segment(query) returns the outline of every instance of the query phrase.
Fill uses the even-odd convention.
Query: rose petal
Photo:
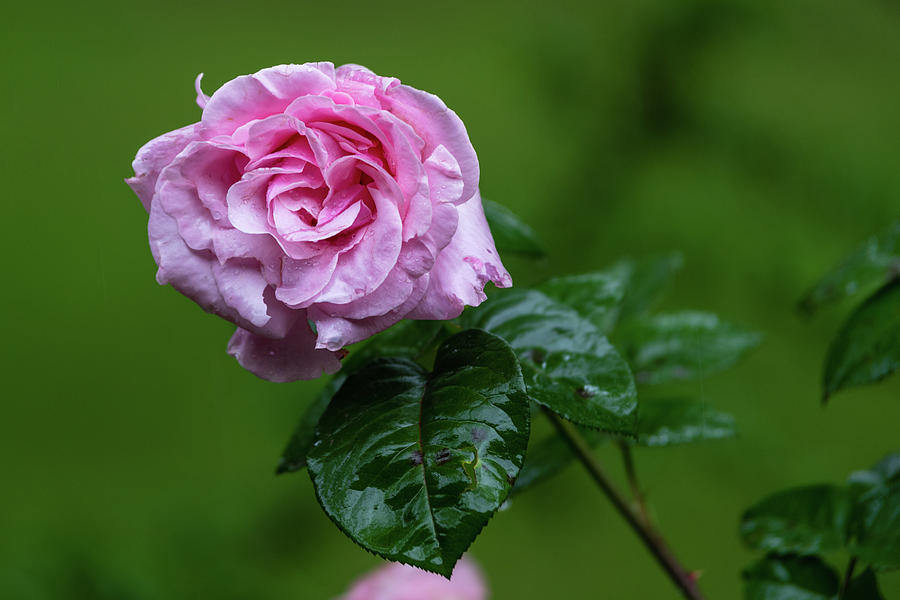
[[[213,94],[204,108],[201,123],[207,135],[231,134],[240,126],[252,120],[266,117],[280,113],[297,97],[318,94],[335,87],[334,79],[324,72],[320,65],[297,65],[289,64],[264,69],[252,75],[240,76],[226,83]]]
[[[497,287],[510,287],[512,282],[498,255],[482,208],[480,195],[476,194],[470,201],[456,207],[459,215],[459,224],[452,240],[440,253],[431,272],[430,285],[423,300],[410,314],[408,318],[445,320],[457,317],[466,305],[476,306],[486,299],[483,289],[488,281],[493,281]]]
[[[138,152],[132,164],[135,176],[127,179],[126,182],[138,196],[145,209],[150,213],[150,206],[159,174],[189,143],[198,139],[198,124],[192,124],[162,135],[145,144]]]
[[[245,368],[259,377],[274,382],[285,382],[314,379],[322,375],[336,372],[341,367],[337,353],[315,348],[315,337],[306,320],[304,311],[299,311],[295,325],[284,339],[275,340],[252,333],[239,327],[229,342],[227,351]]]
[[[379,568],[355,582],[347,593],[338,600],[486,600],[488,594],[483,577],[478,568],[465,556],[456,565],[450,579],[399,563],[390,563]]]

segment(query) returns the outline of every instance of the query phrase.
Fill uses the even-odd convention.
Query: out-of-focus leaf
[[[879,381],[900,368],[900,279],[895,279],[869,298],[851,314],[831,346],[826,361],[824,380],[824,401],[838,390]]]
[[[864,572],[852,579],[842,600],[885,600],[885,599],[879,588],[876,576],[872,569],[866,569]]]
[[[736,421],[732,415],[716,410],[707,403],[689,399],[673,398],[642,401],[639,409],[638,428],[638,444],[648,446],[666,446],[684,444],[699,441],[731,438],[737,435]]]
[[[893,454],[888,456],[871,469],[855,473],[849,478],[850,492],[854,501],[854,508],[850,526],[851,542],[849,551],[879,570],[900,568],[900,454]]]
[[[628,357],[638,383],[657,384],[675,380],[701,378],[731,367],[747,352],[759,344],[761,337],[758,333],[750,332],[721,320],[714,314],[692,311],[684,311],[637,318],[619,330],[616,337]]]
[[[490,200],[482,199],[483,208],[497,249],[501,254],[507,252],[535,258],[541,258],[545,256],[545,252],[534,230],[507,208]]]
[[[620,264],[628,265],[631,271],[624,297],[622,301],[619,316],[620,321],[645,313],[656,306],[664,293],[670,285],[675,275],[683,267],[683,256],[679,253],[671,253],[638,260],[627,260]]]
[[[744,542],[752,549],[783,554],[809,555],[841,549],[846,542],[851,511],[850,497],[847,488],[824,484],[788,489],[772,495],[748,509],[742,517],[740,532]]]
[[[519,474],[512,491],[513,494],[518,494],[552,477],[561,471],[572,462],[575,457],[566,441],[554,432],[539,440],[532,439],[529,446],[524,465]],[[595,430],[580,428],[581,435],[591,446],[595,446],[608,439],[606,435]]]
[[[350,352],[343,362],[341,371],[334,375],[314,399],[302,416],[288,442],[276,469],[276,474],[293,472],[306,467],[306,455],[312,444],[316,425],[332,397],[341,386],[349,374],[370,360],[379,356],[405,357],[414,358],[418,356],[430,346],[436,343],[445,332],[441,321],[418,321],[406,320],[399,323],[376,336],[371,340]]]
[[[778,556],[768,556],[743,571],[745,600],[834,600],[839,588],[839,575],[818,557]]]
[[[633,270],[633,265],[629,262],[620,262],[608,270],[551,279],[538,286],[539,290],[552,299],[564,304],[595,325],[600,332],[607,333],[611,331],[616,323],[627,286]]]
[[[485,331],[471,330],[452,336],[439,348],[432,373],[407,358],[384,358],[371,361],[349,376],[319,420],[314,444],[307,454],[308,468],[318,498],[325,511],[344,533],[363,547],[390,560],[406,563],[449,577],[455,563],[506,498],[523,462],[529,435],[529,404],[516,356],[505,341]]]
[[[800,308],[807,313],[811,313],[821,306],[862,292],[871,292],[900,274],[900,221],[896,221],[887,231],[870,238],[858,247],[833,270],[820,280],[800,301]]]
[[[592,324],[570,308],[555,301],[537,290],[513,289],[497,295],[462,316],[464,326],[486,329],[504,338],[517,353],[530,398],[577,424],[630,436],[635,434],[637,407],[635,384],[628,365],[608,341]]]

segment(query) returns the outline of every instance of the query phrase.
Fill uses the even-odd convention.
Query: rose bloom
[[[196,83],[201,121],[155,138],[140,149],[133,163],[135,176],[127,180],[149,213],[149,238],[160,284],[170,284],[204,308],[238,325],[227,349],[247,370],[272,381],[311,379],[337,370],[344,346],[363,340],[403,319],[451,319],[485,299],[483,289],[488,281],[507,288],[512,280],[500,261],[485,219],[478,190],[478,161],[462,121],[437,97],[355,65],[334,66],[325,62],[273,67],[229,81],[208,98]]]
[[[353,584],[348,592],[338,600],[485,600],[488,596],[487,589],[479,570],[469,559],[463,558],[458,562],[450,579],[399,563],[392,563],[384,566],[365,576]]]

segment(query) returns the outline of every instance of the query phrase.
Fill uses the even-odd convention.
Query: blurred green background
[[[900,214],[900,6],[895,0],[801,1],[608,0],[597,2],[257,2],[70,3],[53,0],[7,5],[0,43],[6,92],[0,97],[4,180],[2,416],[0,426],[0,598],[329,599],[341,593],[351,579],[380,562],[345,539],[318,508],[305,473],[276,478],[272,473],[284,442],[319,382],[278,385],[255,379],[224,353],[231,327],[154,281],[155,268],[146,241],[146,214],[124,182],[135,152],[147,139],[200,118],[191,81],[202,70],[208,92],[235,76],[283,62],[356,62],[441,96],[463,118],[480,157],[483,193],[517,211],[545,239],[551,258],[539,265],[509,260],[518,283],[598,268],[622,256],[680,249],[687,263],[666,306],[706,309],[767,334],[763,345],[737,370],[680,388],[738,416],[743,436],[736,441],[637,453],[638,466],[663,531],[713,599],[739,598],[739,570],[752,559],[736,537],[738,516],[749,503],[784,486],[842,479],[900,446],[900,379],[838,395],[825,410],[818,404],[823,354],[849,304],[806,321],[793,308],[802,291],[856,243]],[[498,598],[675,598],[675,591],[584,473],[573,467],[558,479],[523,496],[494,518],[472,548]],[[887,598],[900,598],[900,575],[883,580]],[[619,476],[616,455],[607,447],[599,454]]]

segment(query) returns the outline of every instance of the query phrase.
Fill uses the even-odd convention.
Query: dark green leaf
[[[416,363],[402,358],[375,359],[350,375],[319,420],[315,442],[307,456],[309,471],[320,503],[339,528],[361,546],[388,559],[409,564],[449,577],[453,566],[507,496],[523,462],[529,434],[529,404],[516,357],[504,340],[483,331],[469,330],[451,337],[438,349],[433,372],[429,374]]]
[[[850,527],[850,531],[852,538],[850,551],[879,570],[900,568],[900,454],[891,454],[870,470],[854,473],[849,480],[851,493],[854,501],[854,509]]]
[[[276,474],[282,474],[297,471],[307,466],[306,456],[314,441],[314,434],[317,423],[327,407],[332,397],[346,379],[346,374],[339,373],[331,378],[309,406],[301,418],[290,438],[277,467]]]
[[[824,400],[840,389],[876,382],[881,380],[900,368],[900,279],[895,279],[867,300],[851,314],[831,346],[826,361],[824,380]]]
[[[801,310],[811,313],[822,305],[860,293],[873,291],[900,273],[900,221],[896,221],[887,231],[870,238],[858,247],[804,296],[800,303]]]
[[[886,600],[878,587],[878,582],[875,574],[872,569],[866,569],[864,572],[852,579],[842,600]]]
[[[616,323],[627,286],[633,270],[633,265],[629,262],[621,262],[608,270],[551,279],[538,286],[539,290],[552,299],[567,306],[595,325],[600,332],[607,333],[611,331]]]
[[[482,199],[483,208],[497,249],[500,253],[508,252],[536,258],[541,258],[545,256],[545,252],[542,247],[535,232],[506,207],[486,199]]]
[[[740,531],[744,542],[751,548],[756,550],[807,555],[838,550],[843,547],[847,537],[851,508],[850,499],[846,488],[824,484],[790,489],[776,493],[747,510],[742,518]]]
[[[675,275],[683,267],[683,259],[680,253],[670,253],[664,255],[633,261],[628,259],[622,263],[628,265],[631,271],[625,295],[622,301],[619,318],[623,321],[635,316],[645,313],[657,305],[664,292],[668,289]]]
[[[600,332],[572,309],[553,300],[537,290],[513,289],[497,295],[463,316],[465,326],[482,328],[503,337],[518,354],[530,398],[578,424],[627,435],[634,435],[637,407],[635,384],[628,365]]]
[[[644,401],[640,404],[638,424],[638,443],[647,446],[666,446],[689,443],[698,441],[731,438],[737,435],[736,423],[732,415],[718,411],[706,403],[688,399],[675,398]]]
[[[539,440],[532,439],[529,445],[525,463],[519,474],[512,492],[514,494],[518,494],[554,476],[566,467],[575,457],[566,441],[555,433],[551,434]],[[595,446],[607,438],[603,433],[581,427],[580,432],[584,438],[590,445]]]
[[[839,589],[839,578],[836,571],[817,557],[775,556],[768,556],[743,571],[742,575],[745,583],[744,592],[744,600],[833,600]]]
[[[313,442],[313,435],[317,423],[332,397],[341,386],[349,374],[370,360],[379,356],[387,356],[416,358],[439,340],[441,335],[446,333],[443,322],[437,321],[416,321],[406,320],[397,324],[356,348],[344,360],[340,372],[333,376],[309,406],[301,418],[290,438],[277,467],[276,474],[293,472],[306,467],[306,455]]]
[[[692,311],[677,312],[637,318],[620,329],[616,338],[625,350],[638,383],[656,384],[677,380],[701,378],[731,367],[748,351],[757,345],[762,337],[758,334],[744,330],[721,320],[714,314]]]

